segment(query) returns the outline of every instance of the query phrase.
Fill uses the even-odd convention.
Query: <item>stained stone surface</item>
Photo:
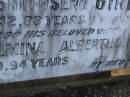
[[[129,82],[117,82],[115,83],[100,84],[96,85],[90,86],[76,87],[78,88],[74,87],[76,88],[66,87],[62,88],[52,91],[47,92],[45,93],[37,94],[34,96],[31,97],[130,97],[130,86]]]

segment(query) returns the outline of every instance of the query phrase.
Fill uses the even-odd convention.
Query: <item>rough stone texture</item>
[[[75,87],[71,88],[73,87],[64,87],[51,91],[48,90],[48,92],[39,94],[37,94],[30,96],[24,96],[27,97],[130,97],[130,86],[129,82],[124,82],[120,81],[122,82],[112,82],[104,84],[93,85],[91,86]]]

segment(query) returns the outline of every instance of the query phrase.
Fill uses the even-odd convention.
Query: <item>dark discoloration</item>
[[[128,0],[128,4],[127,9],[130,10],[130,0]]]
[[[40,93],[36,94],[31,94],[24,97],[129,97],[130,95],[130,85],[127,80],[126,82],[124,81],[120,81],[122,82],[112,82],[104,84],[103,82],[103,84],[99,84],[86,86],[85,85],[80,87],[66,87],[64,86],[54,90],[47,90],[47,92]],[[17,97],[16,95],[15,97]]]

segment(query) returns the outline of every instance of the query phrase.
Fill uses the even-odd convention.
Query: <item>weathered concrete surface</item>
[[[75,77],[58,79],[54,79],[46,81],[47,82],[41,81],[41,83],[38,81],[32,82],[31,80],[31,83],[25,82],[26,83],[16,84],[15,84],[11,86],[16,88],[10,88],[12,87],[8,84],[2,87],[0,87],[0,89],[4,89],[7,91],[5,92],[0,90],[0,97],[129,97],[130,91],[130,83],[129,85],[130,80],[130,76],[119,77],[115,78],[108,78],[108,74],[102,73],[100,74],[91,76],[85,75]],[[58,81],[59,79],[59,83]],[[50,83],[48,82],[50,81]],[[38,84],[39,82],[39,86]],[[89,78],[91,79],[88,79]]]
[[[13,83],[3,84],[0,85],[0,97],[17,96],[15,95],[20,96],[25,96],[25,97],[29,95],[41,93],[46,92],[53,90],[55,90],[61,87],[74,87],[88,85],[92,84],[91,85],[95,84],[102,83],[105,81],[107,81],[107,82],[111,80],[110,78],[109,80],[110,76],[110,72],[100,72],[100,73],[84,74],[69,76],[56,78],[52,78],[40,80],[29,81]]]
[[[108,79],[104,80],[105,81],[99,80],[101,81],[94,84],[91,83],[93,82],[89,82],[89,84],[84,83],[84,85],[80,85],[80,84],[77,86],[72,87],[71,85],[69,86],[67,86],[63,85],[57,88],[52,89],[48,89],[45,91],[38,93],[22,96],[10,96],[13,97],[130,97],[130,82],[129,84],[130,79],[128,77],[126,78],[116,78],[116,80],[112,80],[108,81]],[[80,82],[83,83],[83,81]],[[95,81],[97,80],[92,80]],[[87,80],[86,81],[87,83]],[[73,83],[72,84],[73,86]]]
[[[83,87],[75,88],[65,87],[61,89],[59,89],[45,93],[38,94],[34,96],[30,96],[33,97],[130,97],[130,84],[127,82],[119,82],[115,83],[101,84],[96,85]]]

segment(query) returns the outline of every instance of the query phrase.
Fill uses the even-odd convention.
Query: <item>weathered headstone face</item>
[[[78,74],[85,73],[101,71],[124,67],[129,66],[130,50],[130,0],[1,0],[0,3],[0,83],[4,83],[11,82],[27,80],[40,79]]]

